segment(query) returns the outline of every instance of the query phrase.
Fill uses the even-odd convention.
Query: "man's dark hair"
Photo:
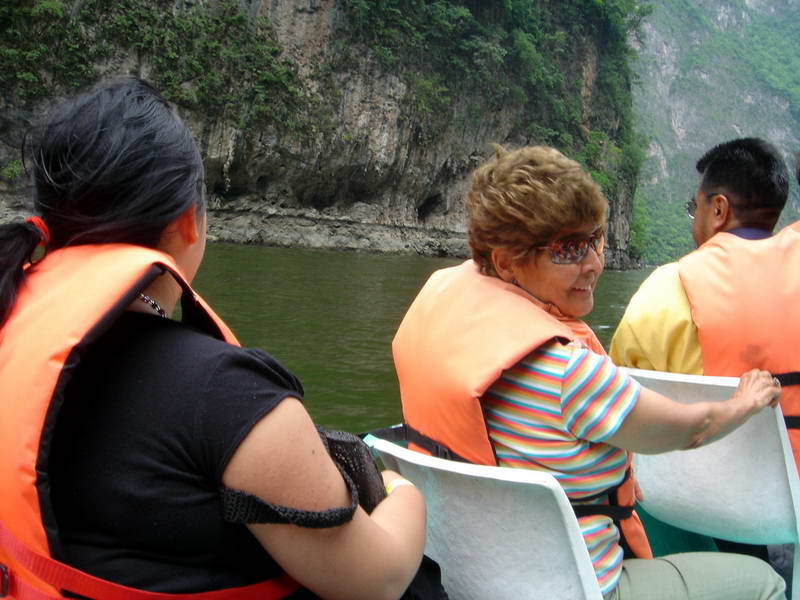
[[[788,171],[785,163],[778,151],[773,145],[759,138],[740,138],[717,145],[707,152],[696,164],[697,171],[702,175],[701,190],[706,193],[718,192],[727,196],[732,204],[734,214],[744,224],[769,225],[770,229],[774,226],[788,198]]]

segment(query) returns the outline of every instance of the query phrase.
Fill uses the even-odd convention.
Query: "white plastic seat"
[[[800,539],[798,520],[800,513],[800,482],[780,409],[765,409],[723,439],[698,449],[653,455],[635,454],[635,475],[644,494],[643,507],[656,518],[668,524],[690,531],[722,539],[751,544],[797,544]],[[730,398],[738,383],[738,378],[684,375],[634,369],[624,369],[644,386],[682,403],[689,403],[703,400],[722,401]],[[792,600],[800,600],[800,548],[795,554]]]
[[[563,489],[552,475],[527,470],[475,465],[440,459],[409,450],[390,442],[369,436],[365,440],[379,455],[386,467],[400,473],[415,484],[424,495],[428,511],[426,553],[440,564],[444,586],[452,600],[602,600],[598,582],[576,519]]]

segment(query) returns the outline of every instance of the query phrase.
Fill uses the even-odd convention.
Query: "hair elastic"
[[[51,236],[50,231],[46,223],[38,216],[33,216],[26,219],[26,222],[31,224],[35,226],[40,233],[42,238],[40,245],[48,246],[51,240]]]

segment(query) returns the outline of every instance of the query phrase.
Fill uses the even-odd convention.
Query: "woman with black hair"
[[[352,480],[332,461],[301,402],[301,382],[265,352],[240,348],[231,332],[190,287],[205,249],[204,166],[190,132],[167,102],[147,84],[134,78],[105,84],[58,107],[34,134],[30,147],[36,218],[0,227],[0,531],[0,589],[15,597],[154,598],[152,592],[189,595],[194,598],[397,598],[404,592],[420,563],[424,541],[425,508],[419,491],[392,472],[383,472],[389,495],[368,515],[359,505]],[[181,298],[182,322],[168,318]]]

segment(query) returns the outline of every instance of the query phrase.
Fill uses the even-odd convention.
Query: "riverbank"
[[[31,215],[31,211],[27,206],[27,197],[19,194],[14,194],[2,189],[3,182],[0,180],[0,224],[4,224],[17,221]]]
[[[410,254],[431,257],[467,258],[469,253],[465,230],[375,222],[368,219],[359,219],[357,210],[352,211],[352,215],[329,212],[312,208],[281,207],[273,205],[227,208],[212,200],[208,209],[208,237],[210,241],[292,248],[347,250],[389,254]],[[31,214],[27,195],[0,191],[0,224],[24,219]],[[606,269],[625,270],[640,268],[625,253],[617,249],[606,247]]]
[[[385,253],[417,254],[422,256],[445,257],[468,257],[467,233],[450,230],[377,223],[342,217],[288,210],[244,211],[219,210],[211,208],[208,212],[208,233],[211,240],[219,241],[284,247],[351,250]]]
[[[468,257],[468,248],[465,232],[443,229],[383,224],[343,217],[326,215],[312,209],[301,211],[295,209],[233,210],[220,209],[210,206],[208,212],[208,239],[212,241],[294,248],[334,249],[396,254],[413,254],[432,257]],[[0,192],[0,224],[22,220],[31,214],[28,204],[27,196]]]

